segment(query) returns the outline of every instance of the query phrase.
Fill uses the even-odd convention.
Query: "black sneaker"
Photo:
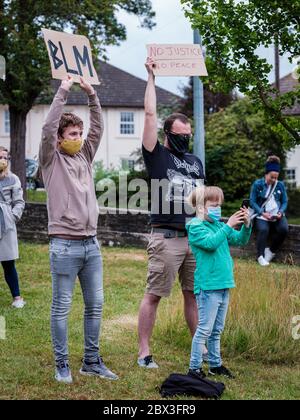
[[[155,361],[153,359],[152,355],[149,355],[144,358],[139,358],[137,362],[140,367],[148,368],[152,369],[153,368],[157,368],[159,367]]]
[[[210,368],[208,374],[212,376],[221,375],[231,379],[235,379],[235,377],[226,367],[222,365],[223,366],[212,368]]]
[[[196,369],[189,369],[188,374],[190,376],[196,377],[202,379],[203,379],[207,376],[206,375],[202,369],[200,368]]]

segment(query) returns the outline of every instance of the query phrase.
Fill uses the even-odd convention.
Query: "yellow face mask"
[[[6,159],[0,159],[0,170],[1,172],[6,170],[8,166],[8,163]]]
[[[83,140],[81,139],[73,140],[69,139],[65,139],[61,142],[60,146],[61,150],[66,153],[72,156],[79,152],[81,149],[83,144]]]

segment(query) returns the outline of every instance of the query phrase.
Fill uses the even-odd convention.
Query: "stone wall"
[[[150,232],[149,217],[149,213],[145,212],[141,214],[135,212],[129,213],[122,212],[117,214],[100,213],[97,234],[99,240],[106,246],[128,246],[145,248],[147,244],[148,238]],[[21,222],[18,225],[18,231],[19,239],[32,242],[43,243],[48,243],[47,227],[48,219],[46,205],[35,203],[27,203]],[[300,226],[290,225],[289,235],[277,257],[277,261],[300,264]],[[253,234],[250,243],[245,248],[232,248],[232,253],[234,256],[251,257],[255,258],[256,251],[255,248],[255,234]]]

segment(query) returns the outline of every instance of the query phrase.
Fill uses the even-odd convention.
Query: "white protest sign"
[[[1,78],[4,82],[6,78],[6,63],[5,59],[1,54],[0,57],[0,80]]]
[[[74,82],[80,82],[80,77],[83,77],[88,83],[96,85],[100,84],[98,77],[93,64],[90,43],[87,37],[80,35],[75,35],[46,29],[42,29],[50,60],[53,78],[63,80],[69,75],[74,78]]]
[[[152,58],[155,62],[156,66],[153,73],[157,76],[208,76],[203,55],[200,45],[194,44],[151,44],[147,46],[148,56]]]

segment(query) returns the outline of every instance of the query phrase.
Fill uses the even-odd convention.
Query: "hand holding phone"
[[[242,203],[242,206],[240,207],[244,208],[244,207],[248,209],[250,206],[250,200],[248,199],[244,199]]]

